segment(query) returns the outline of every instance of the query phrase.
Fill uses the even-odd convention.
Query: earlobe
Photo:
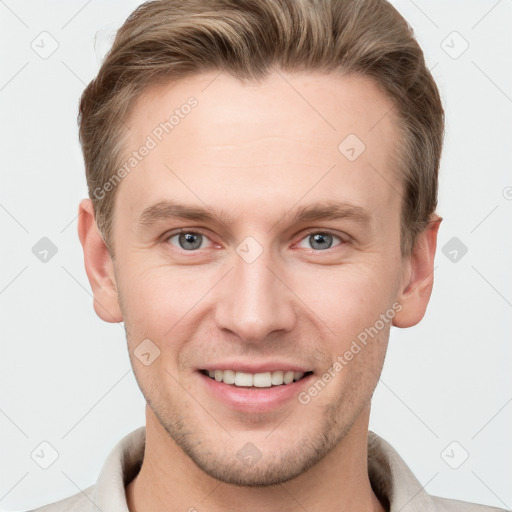
[[[410,327],[419,323],[424,316],[431,294],[433,286],[434,260],[436,251],[438,231],[442,220],[440,216],[436,216],[429,223],[423,232],[419,234],[414,247],[407,263],[409,269],[407,282],[403,283],[402,290],[398,297],[398,300],[402,306],[401,311],[397,313],[393,320],[393,325],[397,327]]]
[[[79,203],[78,232],[84,253],[84,260],[86,272],[93,292],[95,313],[103,320],[112,323],[117,323],[123,320],[118,298],[112,259],[105,243],[97,227],[91,199],[84,199]]]

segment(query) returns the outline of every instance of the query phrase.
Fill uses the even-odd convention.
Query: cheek
[[[122,303],[123,315],[125,322],[134,336],[153,337],[158,340],[175,336],[186,323],[184,319],[193,312],[195,306],[199,306],[200,302],[212,285],[208,272],[202,272],[197,269],[172,268],[168,266],[150,266],[142,260],[127,262],[124,267],[125,271],[119,276],[119,292],[122,297]]]
[[[330,331],[330,336],[336,336],[347,341],[347,336],[355,336],[362,330],[374,324],[377,319],[391,307],[395,296],[395,286],[392,279],[393,271],[386,265],[354,265],[337,266],[330,272],[311,272],[306,280],[302,281],[301,291],[300,295],[306,305],[317,314],[334,333]]]
[[[330,279],[317,277],[316,286],[308,288],[304,302],[311,301],[311,308],[323,322],[316,324],[323,330],[321,349],[330,361],[324,369],[326,380],[331,379],[328,390],[318,402],[318,405],[332,401],[338,403],[365,400],[372,394],[379,376],[385,356],[391,322],[395,312],[392,306],[395,300],[393,283],[391,281],[392,271],[386,272],[389,266],[376,266],[367,265],[359,267],[354,266],[339,267]],[[318,293],[318,288],[322,288],[322,293]],[[380,315],[385,315],[384,321]]]

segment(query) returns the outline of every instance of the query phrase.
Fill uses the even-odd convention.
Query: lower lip
[[[232,409],[244,412],[249,412],[262,413],[271,411],[285,404],[291,400],[296,399],[301,389],[306,386],[313,373],[301,379],[301,380],[290,383],[266,388],[244,387],[239,387],[219,382],[199,372],[199,376],[205,384],[209,392],[218,400],[222,402]]]

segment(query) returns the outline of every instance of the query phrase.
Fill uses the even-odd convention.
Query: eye
[[[183,231],[170,236],[166,240],[172,245],[180,249],[187,251],[192,251],[203,248],[209,239],[204,235],[202,233],[190,231]]]
[[[206,248],[211,240],[205,234],[198,232],[184,230],[166,237],[165,242],[170,244],[178,249],[190,252],[197,252],[197,250]],[[321,252],[330,249],[334,246],[343,244],[345,242],[341,237],[325,231],[312,231],[305,236],[298,244],[299,247]],[[337,239],[338,244],[335,243]]]
[[[299,244],[299,247],[307,248],[311,248],[317,251],[321,251],[329,249],[333,246],[333,242],[336,238],[341,244],[344,241],[339,237],[333,234],[327,232],[319,231],[309,233]],[[305,247],[303,244],[305,243],[310,244],[310,247]]]

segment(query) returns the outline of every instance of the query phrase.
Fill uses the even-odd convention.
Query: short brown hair
[[[144,3],[132,13],[117,33],[115,40],[96,77],[82,93],[79,109],[79,133],[84,157],[89,194],[93,202],[97,225],[112,255],[112,221],[116,187],[109,187],[108,193],[97,194],[113,176],[123,161],[123,137],[127,134],[124,124],[136,99],[150,86],[167,80],[171,81],[202,72],[216,70],[227,72],[240,79],[262,80],[275,66],[286,71],[335,71],[367,77],[373,80],[394,105],[399,135],[396,142],[399,157],[397,165],[404,187],[401,228],[401,254],[410,253],[419,233],[425,229],[437,206],[438,173],[444,136],[444,111],[436,84],[425,63],[423,53],[414,37],[413,30],[393,6],[385,0],[156,0]]]

